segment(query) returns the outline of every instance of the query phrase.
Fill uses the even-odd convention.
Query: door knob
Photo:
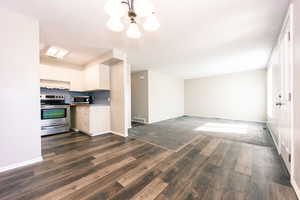
[[[277,106],[282,106],[287,104],[281,102],[277,102],[276,105]]]

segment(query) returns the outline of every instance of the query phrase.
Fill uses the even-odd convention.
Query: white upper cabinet
[[[86,67],[84,71],[84,81],[85,89],[86,91],[101,90],[110,90],[110,67],[106,65],[98,64],[94,64],[96,65],[91,65]]]
[[[47,80],[41,79],[40,82],[40,87],[52,89],[61,89],[70,90],[70,82],[63,81]]]
[[[83,86],[83,67],[76,66],[63,64],[53,63],[55,64],[52,63],[48,64],[40,64],[40,73],[41,87],[52,88],[64,89],[68,89],[74,91],[83,91],[84,87]]]
[[[41,87],[54,88],[68,89],[72,91],[79,91],[77,92],[85,91],[106,90],[110,90],[110,67],[106,65],[100,64],[96,64],[83,67],[56,65],[40,64],[40,71]],[[68,86],[62,88],[60,84],[57,87],[57,83],[64,83],[68,83]]]
[[[70,88],[71,91],[78,91],[76,92],[84,91],[85,87],[84,86],[84,82],[82,77],[78,77],[78,79],[74,79],[71,81]]]

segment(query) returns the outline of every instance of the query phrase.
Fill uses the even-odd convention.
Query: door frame
[[[293,81],[294,73],[294,21],[293,17],[294,9],[293,4],[290,4],[289,8],[284,21],[282,25],[282,29],[281,30],[278,38],[277,43],[280,44],[280,40],[285,33],[286,29],[289,25],[290,31],[290,41],[289,43],[291,52],[289,56],[290,61],[290,65],[291,79],[289,82],[291,90],[291,100],[290,105],[291,103],[290,114],[291,123],[290,136],[290,144],[291,150],[290,148],[291,159],[290,168],[291,166],[290,173],[291,180],[293,176],[294,178],[294,169],[295,165],[294,156],[294,145],[293,147],[294,139],[294,85]],[[280,140],[278,146],[279,146],[278,151],[281,156],[281,147]]]

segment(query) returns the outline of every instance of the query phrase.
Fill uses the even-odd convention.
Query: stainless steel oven
[[[68,105],[63,105],[62,98],[60,95],[60,101],[62,102],[58,102],[59,98],[55,99],[55,97],[50,97],[54,100],[51,101],[50,99],[46,98],[41,98],[41,103],[47,101],[47,104],[42,104],[41,107],[41,134],[42,136],[54,134],[64,132],[66,132],[70,130],[70,106]],[[59,104],[60,105],[56,105],[54,104]]]

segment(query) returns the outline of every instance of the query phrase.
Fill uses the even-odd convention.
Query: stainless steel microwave
[[[93,102],[93,97],[91,96],[76,96],[72,97],[72,103],[75,104],[92,104]]]

